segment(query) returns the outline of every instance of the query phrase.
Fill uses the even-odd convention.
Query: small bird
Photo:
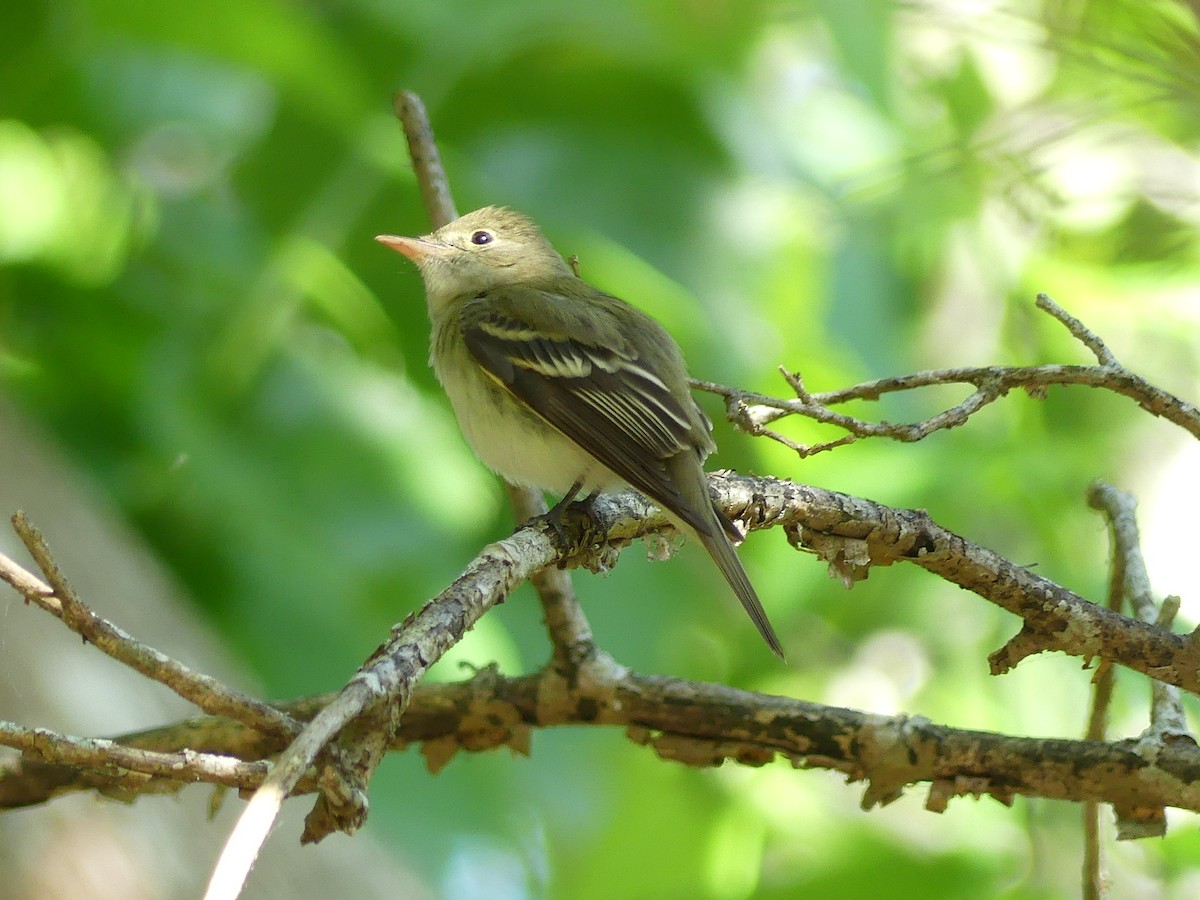
[[[505,208],[489,206],[464,215],[422,239],[381,234],[375,239],[415,262],[423,279],[432,326],[430,362],[450,400],[465,438],[483,463],[511,483],[563,496],[556,511],[582,492],[587,496],[631,486],[662,508],[704,545],[772,651],[783,658],[782,647],[734,549],[744,533],[714,504],[701,463],[715,449],[709,421],[690,394],[682,351],[662,326],[650,316],[579,279],[529,218]]]

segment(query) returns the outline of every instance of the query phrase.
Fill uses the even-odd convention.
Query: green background
[[[481,546],[512,528],[500,486],[470,457],[426,363],[428,326],[417,273],[371,236],[428,231],[389,95],[406,86],[427,101],[460,209],[505,203],[534,216],[563,254],[578,254],[586,278],[653,313],[678,337],[696,376],[786,396],[778,365],[801,371],[813,391],[929,367],[1090,361],[1087,352],[1031,303],[1044,290],[1097,331],[1130,368],[1183,397],[1200,395],[1200,77],[1196,17],[1185,3],[1114,0],[1001,4],[842,2],[379,2],[37,0],[0,11],[0,390],[38,423],[149,543],[274,698],[336,689],[405,614],[447,585]],[[1066,803],[956,800],[941,817],[922,810],[923,788],[883,811],[860,812],[861,786],[783,765],[698,771],[663,762],[614,731],[583,727],[535,734],[531,759],[463,755],[433,778],[414,750],[388,760],[373,787],[369,830],[446,897],[857,897],[862,896],[1055,897],[1078,891],[1079,809]],[[600,644],[629,667],[1005,733],[1079,737],[1085,725],[1089,673],[1066,657],[1033,658],[1000,680],[987,675],[986,655],[1018,629],[1016,620],[910,566],[879,570],[849,593],[771,531],[750,538],[742,555],[790,654],[779,666],[693,546],[652,565],[635,546],[609,577],[574,576]],[[1194,624],[1182,511],[1198,489],[1196,456],[1177,431],[1121,399],[1079,388],[1008,397],[960,428],[912,446],[869,440],[803,461],[784,447],[735,433],[711,397],[721,467],[778,475],[912,508],[1093,599],[1105,595],[1107,547],[1103,524],[1083,500],[1092,478],[1110,479],[1142,496],[1156,587],[1185,594],[1184,625]],[[540,667],[549,651],[528,586],[493,613],[434,671],[442,679],[464,678],[463,661],[515,674]],[[1168,896],[1185,896],[1200,858],[1194,821],[1183,815],[1165,840],[1111,847],[1114,891],[1157,882]],[[950,389],[851,407],[867,417],[918,419],[966,395]],[[1136,734],[1146,723],[1142,680],[1122,677],[1113,731]],[[779,426],[799,441],[831,440],[838,432],[798,422]]]

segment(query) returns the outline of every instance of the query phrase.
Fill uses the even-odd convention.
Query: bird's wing
[[[610,340],[603,345],[578,334],[569,334],[561,319],[554,331],[536,330],[513,314],[510,305],[485,296],[464,306],[462,329],[465,344],[479,365],[499,384],[622,479],[703,533],[712,530],[711,512],[697,509],[672,481],[666,461],[682,452],[701,454],[708,444],[708,435],[696,436],[697,414],[683,405],[693,400],[678,397],[657,373],[651,370],[628,341]]]

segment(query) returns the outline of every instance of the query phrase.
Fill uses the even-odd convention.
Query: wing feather
[[[474,309],[464,308],[463,340],[477,362],[494,380],[622,479],[703,533],[712,530],[711,515],[693,508],[674,483],[666,462],[683,451],[702,454],[706,441],[695,436],[695,421],[706,421],[682,404],[693,403],[690,397],[679,398],[628,346],[601,346],[579,335],[546,334],[489,304],[484,296]]]

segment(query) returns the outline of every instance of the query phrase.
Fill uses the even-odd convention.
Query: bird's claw
[[[590,518],[594,501],[599,492],[594,492],[579,500],[574,499],[577,493],[576,489],[569,493],[544,514],[540,518],[548,530],[553,532],[558,546],[564,550],[570,548],[571,543],[564,526],[564,515],[568,509],[572,509]]]

